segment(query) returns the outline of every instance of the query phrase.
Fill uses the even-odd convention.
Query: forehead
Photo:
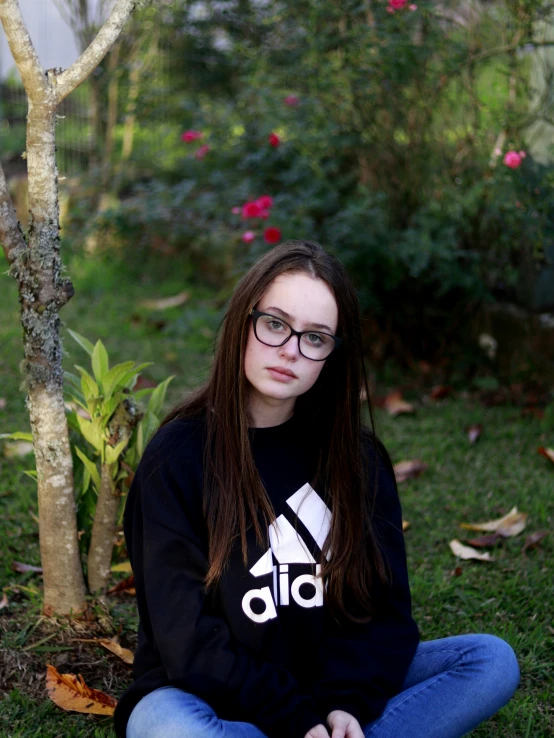
[[[329,286],[323,280],[315,279],[306,273],[294,273],[278,275],[269,286],[259,303],[259,309],[266,309],[270,306],[276,306],[294,318],[295,327],[299,325],[305,325],[316,322],[328,325],[333,332],[337,330],[338,320],[338,309],[335,298]]]

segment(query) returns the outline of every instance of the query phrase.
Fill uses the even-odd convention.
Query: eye
[[[275,319],[271,319],[267,321],[267,325],[273,330],[277,330],[284,327],[282,323],[279,321]]]
[[[306,334],[310,342],[316,345],[319,345],[324,343],[325,342],[324,338],[320,335],[316,333],[308,333],[310,334]]]

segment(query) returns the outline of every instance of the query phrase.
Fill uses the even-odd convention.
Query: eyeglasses
[[[253,319],[254,332],[257,340],[266,345],[274,347],[282,346],[293,336],[298,336],[299,351],[306,358],[316,361],[324,361],[337,348],[342,344],[342,339],[334,335],[312,330],[298,332],[282,319],[267,313],[252,309],[249,314]]]

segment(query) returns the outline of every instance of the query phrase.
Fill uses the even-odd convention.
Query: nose
[[[279,351],[280,355],[290,360],[296,360],[300,356],[299,343],[299,336],[292,336],[285,344],[281,346]]]

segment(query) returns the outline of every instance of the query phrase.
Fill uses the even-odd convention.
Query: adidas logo
[[[305,542],[284,515],[280,515],[269,527],[270,548],[249,571],[255,578],[273,574],[273,587],[266,586],[261,588],[249,590],[242,599],[242,610],[255,623],[262,623],[277,617],[276,605],[289,606],[291,597],[299,606],[306,608],[319,607],[323,606],[323,583],[320,576],[321,566],[317,564]],[[286,501],[297,517],[304,525],[321,550],[326,539],[331,526],[331,512],[310,484],[306,483]],[[316,573],[299,575],[291,583],[289,579],[289,564],[316,564]],[[264,608],[262,612],[255,612],[251,606],[254,600],[262,601]],[[305,589],[300,592],[302,585],[309,585],[310,596],[305,596]]]

